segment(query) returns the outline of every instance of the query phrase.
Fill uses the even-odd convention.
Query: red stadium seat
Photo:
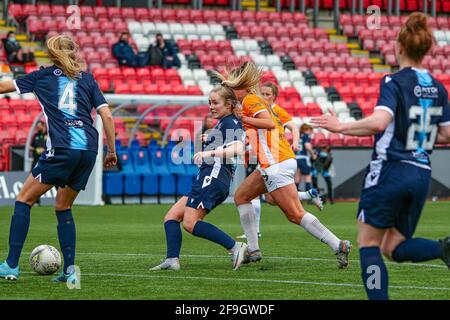
[[[339,146],[343,146],[344,145],[342,136],[340,134],[336,133],[330,133],[329,138],[330,145],[335,147]]]

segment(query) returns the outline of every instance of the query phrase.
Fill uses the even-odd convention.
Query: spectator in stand
[[[334,204],[333,188],[331,176],[330,172],[333,159],[331,151],[331,147],[327,146],[317,150],[318,157],[313,163],[312,177],[312,181],[314,188],[319,189],[318,182],[319,175],[322,175],[327,185],[327,195],[329,200],[331,204]]]
[[[46,146],[47,135],[46,126],[44,122],[43,121],[39,121],[36,126],[37,131],[33,137],[31,142],[30,149],[33,153],[33,159],[32,168],[35,168],[34,167],[38,161],[40,156],[44,153]]]
[[[176,53],[176,51],[172,44],[168,41],[164,39],[161,33],[157,33],[155,42],[149,46],[148,50],[150,65],[159,65],[166,69],[174,67],[178,68],[182,65]]]
[[[4,46],[7,57],[8,63],[25,63],[34,61],[34,53],[28,48],[22,48],[19,42],[17,41],[15,33],[12,31],[8,32],[6,40],[4,40]]]
[[[119,41],[113,45],[112,49],[112,53],[114,57],[118,60],[118,64],[122,66],[137,67],[142,67],[148,64],[148,57],[147,53],[140,53],[136,54],[133,49],[129,42],[129,32],[122,32],[120,36]]]

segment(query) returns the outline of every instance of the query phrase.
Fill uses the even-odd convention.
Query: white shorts
[[[258,169],[263,177],[267,190],[269,193],[278,189],[285,186],[295,183],[295,173],[297,169],[297,163],[295,159],[289,159],[273,165],[265,169],[258,167]]]

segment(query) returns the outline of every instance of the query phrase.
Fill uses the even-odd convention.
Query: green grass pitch
[[[180,271],[148,272],[149,267],[158,264],[165,254],[165,239],[162,221],[168,205],[139,205],[94,207],[76,206],[73,211],[77,227],[77,253],[76,264],[81,268],[81,290],[70,290],[63,284],[52,284],[50,276],[40,276],[31,272],[28,260],[31,250],[41,244],[51,244],[59,249],[56,230],[56,219],[52,207],[33,207],[30,230],[21,260],[21,276],[17,282],[0,281],[0,300],[11,299],[229,299],[367,299],[361,283],[358,251],[356,245],[356,203],[340,203],[333,206],[328,206],[320,213],[313,207],[306,208],[319,217],[321,221],[340,237],[352,240],[354,244],[349,269],[339,271],[334,255],[326,245],[317,241],[300,227],[290,224],[277,208],[266,205],[262,207],[262,237],[260,242],[264,257],[261,262],[243,266],[237,271],[232,271],[231,261],[224,249],[205,240],[196,238],[183,231],[183,242]],[[388,262],[391,299],[450,299],[450,272],[440,259],[421,264],[404,263],[398,264]],[[448,235],[450,230],[450,202],[427,203],[416,236],[438,239]],[[234,237],[242,232],[237,211],[233,205],[221,205],[206,218]],[[0,259],[6,258],[11,208],[0,208]]]

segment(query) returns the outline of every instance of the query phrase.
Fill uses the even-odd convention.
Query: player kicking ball
[[[227,199],[234,172],[234,158],[244,153],[244,132],[241,121],[233,114],[234,108],[238,105],[238,101],[233,91],[225,86],[217,86],[210,92],[209,103],[212,117],[219,120],[216,126],[209,131],[205,145],[204,150],[194,155],[194,162],[200,166],[199,172],[190,192],[175,203],[166,215],[164,221],[167,249],[166,259],[159,265],[150,269],[151,271],[162,270],[180,270],[180,264],[179,258],[182,242],[181,223],[186,231],[197,237],[203,238],[218,244],[228,251],[232,259],[233,270],[238,270],[244,259],[247,249],[247,244],[236,241],[224,232],[215,226],[203,221],[207,214]]]
[[[362,279],[369,300],[388,300],[388,273],[382,255],[396,262],[412,261],[421,262],[441,258],[450,269],[450,236],[438,241],[424,238],[412,238],[420,218],[428,193],[431,175],[430,155],[435,143],[450,143],[450,109],[448,103],[448,93],[442,84],[431,76],[428,70],[423,68],[422,60],[433,45],[433,35],[427,23],[427,16],[422,13],[412,13],[399,33],[395,49],[401,71],[381,78],[380,94],[374,113],[365,119],[349,123],[340,123],[335,113],[311,119],[314,124],[330,131],[357,136],[368,136],[376,134],[373,156],[367,171],[357,214],[358,234]]]
[[[94,107],[103,120],[109,151],[104,161],[104,167],[110,167],[116,164],[114,124],[108,105],[92,75],[82,71],[82,62],[77,57],[78,45],[68,36],[61,35],[49,38],[47,44],[49,56],[54,65],[31,73],[15,81],[0,82],[0,93],[16,91],[20,94],[34,92],[42,107],[47,121],[48,130],[47,149],[31,172],[16,200],[10,227],[8,256],[5,262],[0,265],[0,277],[10,280],[17,280],[19,276],[19,260],[30,224],[30,211],[34,203],[44,194],[54,186],[58,188],[55,207],[59,242],[64,259],[64,268],[60,275],[52,280],[56,282],[67,282],[75,284],[79,281],[73,267],[75,263],[76,233],[75,224],[72,214],[72,206],[79,192],[85,189],[91,172],[96,162],[98,147],[98,133],[93,124],[90,112]]]

